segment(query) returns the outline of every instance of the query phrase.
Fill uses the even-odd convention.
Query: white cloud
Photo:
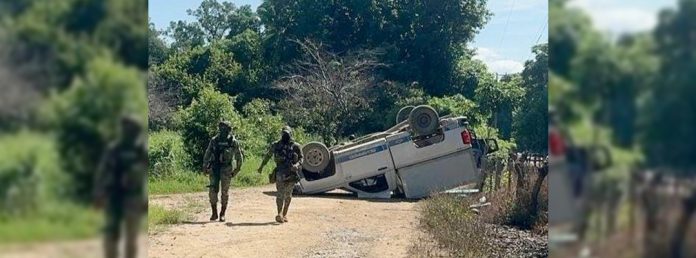
[[[501,11],[506,13],[510,11],[523,11],[536,8],[543,8],[547,7],[548,0],[508,0],[506,1],[497,0],[493,1],[489,1],[488,5],[491,9]]]
[[[479,47],[476,52],[474,59],[480,60],[485,63],[489,70],[499,74],[505,74],[518,73],[522,71],[524,67],[522,62],[510,59],[505,58],[495,51],[489,48]]]
[[[599,29],[614,34],[619,34],[636,32],[650,30],[654,28],[657,23],[657,16],[658,8],[631,6],[626,6],[626,4],[618,4],[618,2],[599,0],[573,0],[567,5],[578,8],[586,12],[591,18],[595,26]]]

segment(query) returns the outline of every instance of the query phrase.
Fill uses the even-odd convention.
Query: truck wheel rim
[[[324,158],[321,152],[322,151],[320,151],[316,149],[313,149],[309,151],[307,155],[307,161],[309,165],[314,166],[318,166],[323,162]]]
[[[429,127],[429,126],[431,122],[431,117],[427,114],[420,114],[417,118],[417,120],[419,127],[424,128]]]

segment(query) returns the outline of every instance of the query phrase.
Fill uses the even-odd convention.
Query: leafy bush
[[[469,119],[471,124],[476,124],[483,121],[483,116],[477,111],[477,107],[478,107],[476,103],[460,94],[456,94],[456,95],[440,97],[433,97],[428,99],[426,104],[430,105],[438,111],[439,116],[451,115],[456,116],[467,116]]]
[[[7,135],[0,137],[0,158],[0,215],[20,215],[36,211],[40,207],[39,203],[57,199],[54,197],[63,195],[63,191],[68,187],[67,180],[60,170],[60,161],[53,138],[43,135],[27,132],[22,132],[15,134]]]
[[[184,169],[186,163],[190,161],[188,154],[184,150],[183,141],[178,133],[170,131],[158,131],[149,134],[148,144],[149,172],[148,176],[152,178],[158,178],[171,176],[175,172]]]
[[[222,120],[227,120],[231,122],[233,127],[232,133],[236,134],[242,122],[241,117],[233,107],[234,98],[210,88],[205,88],[195,100],[186,108],[180,110],[177,114],[178,123],[184,142],[184,148],[191,158],[190,165],[197,169],[202,166],[203,155],[211,137],[217,133],[218,123]]]
[[[47,119],[48,125],[56,129],[59,150],[62,156],[64,170],[70,174],[74,184],[73,191],[76,197],[83,198],[88,197],[92,190],[93,176],[104,149],[109,142],[117,137],[119,120],[117,118],[125,114],[137,115],[145,125],[147,113],[147,101],[144,78],[137,70],[123,66],[107,58],[98,58],[90,61],[85,75],[75,80],[69,89],[53,96],[43,108],[43,114]]]

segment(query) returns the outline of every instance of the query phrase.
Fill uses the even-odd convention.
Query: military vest
[[[113,191],[122,194],[140,194],[144,192],[147,168],[147,152],[144,146],[140,144],[133,146],[126,146],[119,144],[112,151],[114,165],[109,184]]]
[[[274,153],[274,160],[276,163],[277,167],[286,168],[291,167],[294,163],[298,161],[299,158],[293,149],[294,145],[294,141],[287,144],[283,144],[282,142],[277,142],[274,146],[273,155]]]
[[[213,163],[219,165],[227,165],[231,164],[234,159],[235,153],[238,149],[238,143],[232,135],[228,135],[228,137],[224,139],[220,139],[219,134],[214,140],[213,150],[214,158]]]

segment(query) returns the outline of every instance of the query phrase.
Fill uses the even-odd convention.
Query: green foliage
[[[184,150],[184,146],[182,138],[178,133],[169,131],[160,131],[150,133],[148,139],[148,150],[149,166],[148,170],[150,178],[155,178],[168,177],[177,171],[183,170],[190,158]]]
[[[514,113],[513,134],[520,150],[525,150],[540,153],[547,153],[548,135],[547,131],[548,119],[548,46],[544,44],[533,47],[533,51],[536,55],[535,59],[525,63],[525,67],[522,73],[523,84],[526,92],[521,107]]]
[[[198,171],[186,170],[175,170],[165,176],[155,178],[151,176],[148,181],[148,195],[185,193],[206,191],[207,189],[205,186],[209,184],[209,178]]]
[[[56,201],[65,196],[67,180],[60,167],[60,158],[53,138],[43,135],[26,131],[0,136],[0,158],[0,216],[5,215],[11,216],[24,215],[38,210],[44,202]]]
[[[3,20],[4,26],[11,36],[4,40],[13,48],[13,57],[19,61],[34,60],[38,62],[43,74],[51,87],[63,87],[72,81],[74,77],[84,72],[89,61],[100,55],[108,54],[128,65],[136,66],[143,69],[147,67],[148,31],[143,25],[146,21],[147,3],[142,1],[133,1],[111,0],[103,1],[85,0],[45,1],[35,0],[20,8],[24,11],[19,13],[12,19]]]
[[[258,11],[267,39],[265,48],[268,52],[268,59],[272,65],[286,64],[301,55],[299,49],[288,39],[312,39],[330,46],[330,52],[342,53],[348,50],[383,48],[386,52],[381,61],[393,65],[385,69],[386,79],[407,83],[417,81],[421,83],[429,94],[441,95],[447,93],[453,81],[451,75],[463,48],[486,23],[491,14],[486,8],[485,1],[415,1],[411,2],[397,1],[285,1],[271,0],[263,2]]]
[[[153,23],[150,21],[148,28],[149,32],[148,43],[148,62],[150,66],[154,65],[158,65],[164,62],[169,56],[171,51],[162,37],[163,33],[155,28]]]
[[[214,0],[203,0],[198,8],[186,10],[188,14],[194,17],[196,21],[191,23],[183,21],[173,22],[169,25],[168,33],[175,41],[174,48],[179,49],[194,47],[239,34],[247,30],[259,32],[261,27],[258,18],[249,5],[245,5],[237,7],[232,3],[227,1],[221,2]]]
[[[659,74],[655,84],[649,93],[649,99],[642,111],[645,116],[641,124],[645,129],[641,135],[641,142],[648,143],[642,146],[650,165],[664,166],[678,169],[693,175],[696,161],[693,157],[696,152],[696,137],[693,133],[696,129],[696,121],[694,113],[696,109],[696,102],[692,100],[696,91],[693,86],[696,79],[696,50],[691,37],[696,29],[696,22],[693,18],[696,13],[696,1],[690,0],[683,0],[678,3],[678,10],[667,10],[661,13],[659,23],[654,32],[657,53],[660,59]]]
[[[238,93],[242,91],[237,88],[232,88],[240,78],[241,67],[232,56],[232,53],[225,49],[226,42],[217,42],[208,46],[200,46],[182,52],[178,52],[165,61],[162,65],[159,65],[152,68],[152,72],[163,82],[160,83],[173,88],[172,90],[181,92],[181,99],[184,104],[190,103],[192,99],[196,98],[201,90],[208,87],[213,87],[219,91],[230,93]]]
[[[218,127],[218,123],[223,120],[227,120],[231,122],[233,127],[232,133],[236,135],[241,123],[241,117],[233,107],[234,98],[209,88],[205,88],[195,100],[187,107],[178,111],[177,116],[179,127],[184,143],[184,148],[191,158],[190,165],[194,168],[200,168],[202,164],[203,155],[211,138],[217,133]]]
[[[37,242],[92,238],[98,236],[103,223],[103,214],[94,210],[87,209],[69,202],[61,202],[59,203],[42,200],[42,209],[20,217],[10,217],[0,216],[0,243],[4,244]]]
[[[237,134],[241,140],[246,154],[256,156],[260,156],[266,153],[270,144],[280,139],[280,131],[286,124],[281,116],[271,114],[270,105],[270,101],[261,99],[254,99],[242,108],[243,119]]]
[[[475,124],[482,120],[481,114],[476,110],[478,105],[474,102],[470,100],[459,94],[451,96],[437,97],[429,98],[426,103],[434,108],[438,113],[440,117],[448,115],[459,116],[466,116],[470,119],[470,123]]]
[[[105,147],[111,139],[115,139],[118,135],[118,117],[125,115],[137,115],[144,125],[146,120],[147,102],[143,77],[137,70],[120,65],[107,58],[99,58],[90,62],[87,73],[74,81],[70,88],[58,94],[53,95],[43,108],[43,113],[49,126],[57,130],[58,147],[62,156],[65,171],[70,174],[73,181],[72,189],[75,196],[85,198],[91,191],[91,185],[93,181],[93,175]]]

